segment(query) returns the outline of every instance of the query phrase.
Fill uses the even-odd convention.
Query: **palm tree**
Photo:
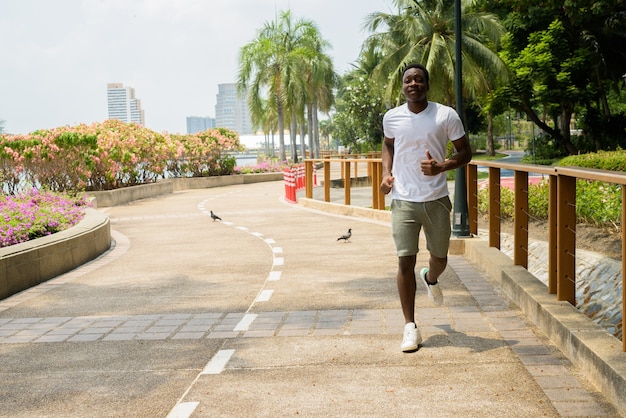
[[[250,110],[252,126],[254,131],[256,131],[260,128],[265,134],[265,151],[268,156],[274,156],[274,151],[273,134],[277,128],[277,116],[275,107],[269,106],[269,100],[265,99],[262,99],[253,103],[249,101],[248,105]],[[250,99],[251,95],[248,95],[248,99]],[[270,134],[271,136],[271,146],[270,143]]]
[[[428,70],[437,75],[431,79],[429,96],[450,106],[454,105],[455,45],[456,40],[454,28],[455,13],[453,0],[393,0],[399,13],[391,14],[377,12],[372,14],[367,18],[365,26],[373,33],[366,41],[364,49],[374,48],[382,52],[382,58],[371,76],[386,86],[385,98],[389,105],[398,104],[401,99],[400,73],[408,63],[417,62],[424,64]],[[477,0],[461,0],[462,12],[462,25],[463,85],[467,96],[474,97],[489,90],[489,80],[500,74],[507,74],[507,69],[503,62],[489,45],[498,45],[504,29],[496,16],[491,14],[472,10]]]
[[[294,22],[289,11],[281,12],[277,20],[273,22],[266,22],[254,40],[244,46],[240,52],[238,78],[238,89],[240,93],[249,92],[248,102],[251,107],[260,108],[262,99],[265,93],[276,108],[280,147],[280,157],[282,161],[286,161],[286,156],[284,139],[285,113],[287,104],[296,101],[292,94],[301,94],[302,90],[296,87],[300,84],[297,78],[301,76],[304,57],[315,55],[315,50],[311,47],[310,40],[312,31],[318,32],[316,26],[309,20],[299,19]]]
[[[331,59],[326,55],[321,53],[309,60],[306,73],[305,72],[307,91],[307,114],[309,142],[309,148],[316,158],[320,157],[319,125],[318,114],[318,110],[328,114],[334,103],[334,95],[333,91],[338,81],[338,77],[334,70]]]

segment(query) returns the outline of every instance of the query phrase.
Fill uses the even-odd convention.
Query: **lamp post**
[[[466,174],[465,167],[456,168],[455,177],[455,185],[453,219],[453,224],[452,231],[454,236],[459,237],[467,237],[471,236],[469,227],[467,195]],[[455,77],[456,103],[456,110],[464,124],[462,94],[462,64],[461,41],[462,34],[461,21],[461,5],[460,0],[455,0]]]

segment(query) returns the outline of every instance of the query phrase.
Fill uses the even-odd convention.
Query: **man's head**
[[[401,78],[403,79],[406,72],[411,69],[417,69],[422,70],[427,85],[428,83],[429,85],[429,73],[425,66],[416,63],[412,63],[407,65],[402,72]]]
[[[402,74],[402,92],[407,102],[418,103],[422,105],[427,102],[427,95],[429,88],[429,74],[426,68],[420,64],[409,64],[404,70]]]

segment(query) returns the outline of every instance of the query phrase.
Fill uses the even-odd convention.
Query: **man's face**
[[[410,68],[404,73],[402,81],[403,82],[402,89],[404,95],[407,101],[421,101],[426,100],[426,96],[429,88],[425,75],[422,69],[416,68]]]

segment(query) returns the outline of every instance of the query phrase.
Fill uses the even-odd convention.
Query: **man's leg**
[[[415,322],[414,312],[415,306],[415,300],[416,286],[415,275],[416,255],[399,257],[397,279],[397,283],[402,309],[406,323]]]
[[[437,283],[438,277],[442,274],[445,269],[447,265],[447,257],[443,258],[437,257],[431,254],[429,261],[429,269],[427,275],[426,273],[426,278],[428,282],[433,284]]]

